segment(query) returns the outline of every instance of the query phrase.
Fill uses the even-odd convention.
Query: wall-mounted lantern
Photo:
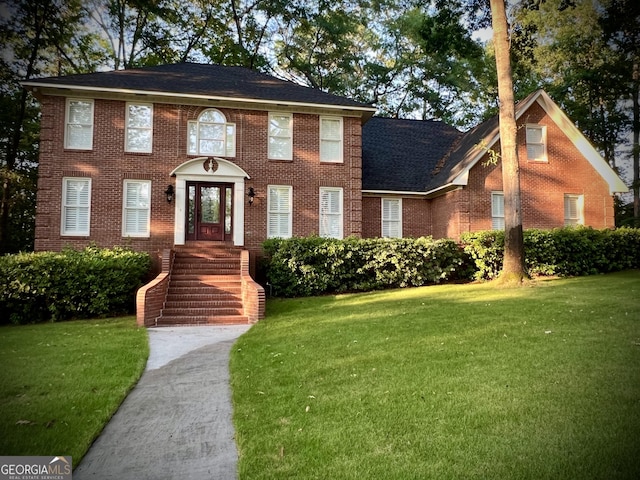
[[[167,188],[164,193],[165,193],[166,197],[168,203],[171,203],[174,197],[174,188],[171,184],[167,186]]]
[[[247,194],[248,198],[248,202],[249,206],[252,206],[256,195],[255,191],[253,187],[249,187],[248,193]]]

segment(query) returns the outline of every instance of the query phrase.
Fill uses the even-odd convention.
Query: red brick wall
[[[433,219],[432,224],[432,234],[434,238],[447,238],[458,239],[460,232],[469,230],[469,208],[470,210],[469,192],[467,188],[463,189],[459,189],[448,192],[431,200],[432,214]]]
[[[36,250],[60,250],[66,246],[81,247],[93,242],[101,246],[128,245],[135,249],[149,252],[159,260],[162,249],[173,247],[174,203],[168,204],[164,192],[168,184],[175,184],[169,172],[191,158],[187,154],[187,122],[196,118],[205,107],[154,104],[153,152],[146,154],[124,152],[125,101],[96,99],[94,106],[94,139],[92,151],[64,150],[65,97],[45,96],[42,100],[41,146],[36,227]],[[245,185],[254,187],[257,195],[253,207],[245,207],[245,247],[259,252],[261,242],[266,238],[267,184],[293,185],[294,205],[293,235],[302,236],[318,233],[319,213],[319,187],[324,186],[342,187],[344,192],[344,235],[361,235],[361,126],[359,118],[344,117],[344,164],[319,163],[319,114],[293,114],[294,161],[274,161],[267,158],[268,112],[220,108],[230,122],[236,123],[236,156],[227,158],[246,171],[251,178]],[[68,176],[86,176],[92,179],[90,237],[67,237],[60,234],[62,178]],[[123,180],[128,178],[152,181],[151,234],[149,238],[123,238],[121,232]]]
[[[365,238],[373,238],[381,236],[381,197],[373,197],[367,196],[362,198],[362,236]]]
[[[584,194],[584,223],[595,228],[608,228],[614,226],[613,201],[607,184],[597,172],[575,147],[568,137],[561,131],[538,104],[534,103],[519,123],[518,136],[523,225],[524,229],[533,228],[547,229],[564,226],[564,194]],[[491,229],[491,191],[502,191],[502,178],[499,166],[483,166],[484,159],[470,171],[468,188],[470,195],[470,204],[474,206],[471,212],[469,229],[472,231]],[[525,123],[538,124],[547,126],[548,162],[535,162],[527,160]],[[493,148],[499,151],[499,144]]]

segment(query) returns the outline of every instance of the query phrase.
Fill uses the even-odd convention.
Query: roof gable
[[[433,176],[427,187],[427,195],[436,195],[441,192],[467,184],[469,172],[499,140],[499,117],[495,116],[467,132],[464,136],[445,156],[433,172]],[[516,121],[521,118],[534,102],[538,103],[586,159],[608,184],[611,193],[628,191],[627,187],[608,164],[558,106],[543,90],[537,90],[521,101],[516,106]]]

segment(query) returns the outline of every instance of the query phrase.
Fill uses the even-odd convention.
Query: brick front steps
[[[199,243],[194,245],[175,247],[175,250],[167,251],[163,260],[163,272],[152,282],[138,292],[138,324],[149,326],[234,324],[252,323],[264,317],[264,289],[253,281],[248,272],[248,252],[232,247]]]

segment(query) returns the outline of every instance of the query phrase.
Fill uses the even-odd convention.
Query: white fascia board
[[[292,102],[281,100],[266,100],[250,98],[214,96],[197,94],[185,94],[157,91],[152,91],[82,86],[58,84],[51,84],[25,81],[20,83],[24,86],[36,89],[48,89],[77,91],[91,93],[97,92],[111,94],[131,96],[132,95],[158,97],[170,99],[188,99],[200,101],[211,101],[241,103],[259,105],[275,105],[279,107],[320,108],[331,110],[350,111],[373,115],[377,110],[373,107],[366,107],[335,105],[318,103],[296,102]]]
[[[443,194],[449,191],[456,190],[467,186],[468,182],[468,177],[469,171],[465,170],[453,181],[447,184],[432,190],[426,192],[425,196],[432,197],[440,195],[438,194]]]
[[[583,134],[557,105],[550,98],[544,91],[537,97],[538,102],[549,116],[563,132],[580,152],[607,183],[611,194],[618,193],[627,193],[629,189],[608,163],[591,144]]]

